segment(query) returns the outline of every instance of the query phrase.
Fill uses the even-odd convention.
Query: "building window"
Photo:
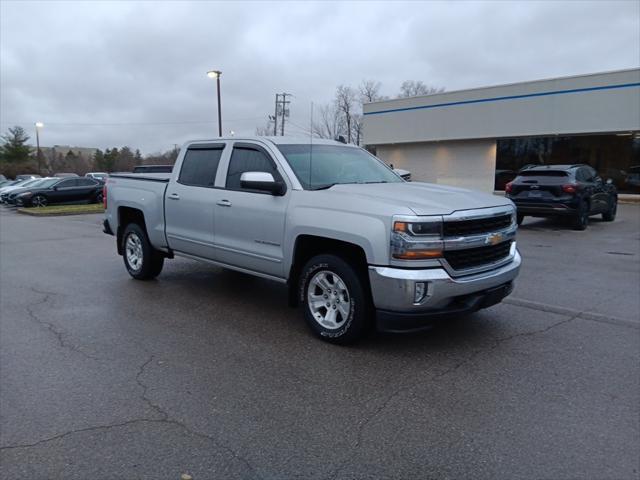
[[[528,137],[509,139],[498,139],[497,144],[495,184],[495,190],[504,190],[504,185],[515,177],[520,169],[529,165],[572,164],[587,164],[594,168],[603,179],[611,179],[620,193],[640,193],[640,131],[633,134],[585,135],[567,136]]]

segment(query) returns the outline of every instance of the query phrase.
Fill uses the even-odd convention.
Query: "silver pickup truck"
[[[104,195],[106,206],[104,232],[115,236],[117,248],[131,277],[141,280],[154,279],[162,270],[164,259],[180,255],[288,284],[290,304],[302,306],[304,316],[312,331],[322,339],[336,343],[349,343],[361,337],[372,325],[383,331],[413,331],[426,328],[445,316],[466,314],[496,304],[511,292],[522,261],[516,247],[516,211],[511,201],[503,197],[439,185],[406,182],[387,165],[361,148],[328,140],[255,137],[186,142],[171,174],[112,174],[106,183]]]

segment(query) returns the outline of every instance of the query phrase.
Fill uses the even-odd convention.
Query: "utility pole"
[[[289,117],[289,110],[286,106],[292,102],[286,100],[286,96],[291,96],[291,94],[285,93],[280,94],[282,98],[281,102],[282,106],[282,115],[281,132],[281,136],[284,136],[285,122],[285,117]]]
[[[277,137],[277,121],[279,113],[278,111],[279,101],[279,94],[276,93],[275,108],[274,117],[274,126],[273,135]]]

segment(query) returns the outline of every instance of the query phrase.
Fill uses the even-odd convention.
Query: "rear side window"
[[[216,174],[220,160],[223,151],[223,147],[208,149],[188,149],[182,164],[178,182],[187,185],[205,187],[214,187]]]
[[[94,186],[98,183],[96,181],[88,178],[82,178],[77,180],[79,186]]]
[[[240,180],[242,173],[247,172],[264,172],[271,173],[276,181],[281,179],[272,161],[265,153],[260,150],[242,147],[234,147],[228,169],[226,181],[226,188],[234,190],[246,190],[241,187]]]
[[[77,180],[75,179],[66,179],[55,185],[60,188],[66,188],[73,187],[77,186]]]

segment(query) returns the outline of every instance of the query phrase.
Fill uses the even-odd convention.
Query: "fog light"
[[[417,304],[421,302],[424,298],[426,294],[427,290],[427,284],[424,282],[416,282],[415,284],[414,297],[414,303]]]

